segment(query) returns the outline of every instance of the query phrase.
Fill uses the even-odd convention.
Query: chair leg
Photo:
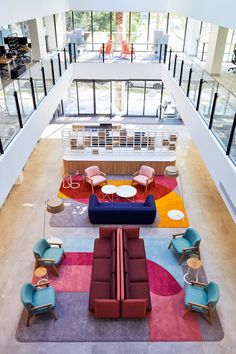
[[[145,190],[145,194],[147,194],[148,184],[146,184]]]
[[[29,327],[29,323],[30,321],[31,315],[29,311],[27,311],[27,320],[26,327]]]
[[[94,189],[93,184],[91,184],[92,192],[93,195],[94,193]]]
[[[210,309],[208,311],[208,321],[211,326],[212,324],[212,313]]]
[[[53,268],[57,276],[59,276],[58,270],[57,269],[55,265],[53,264],[52,263],[52,268]]]
[[[179,263],[178,263],[180,266],[184,258],[185,254],[184,252],[183,252],[179,260]]]
[[[172,240],[171,240],[169,245],[168,248],[169,250],[172,244]]]
[[[48,309],[54,320],[57,320],[57,318],[54,312],[51,307],[48,307]]]
[[[191,310],[191,304],[186,310],[183,316],[183,319],[185,319],[188,314]]]

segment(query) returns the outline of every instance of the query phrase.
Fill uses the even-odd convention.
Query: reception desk
[[[176,161],[175,153],[174,155],[166,154],[160,155],[149,152],[145,152],[121,153],[123,152],[116,153],[111,153],[98,154],[80,153],[67,153],[63,155],[64,172],[67,173],[77,170],[82,174],[87,167],[94,165],[98,165],[101,171],[109,175],[121,175],[132,174],[140,169],[140,165],[147,165],[154,168],[156,175],[163,175],[166,166],[175,165]]]

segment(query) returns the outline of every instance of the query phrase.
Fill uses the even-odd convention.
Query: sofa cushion
[[[128,250],[127,248],[129,258],[131,259],[146,258],[145,252],[144,241],[143,239],[128,239]]]
[[[148,276],[147,272],[146,259],[129,259],[128,262],[128,268],[129,278],[131,282],[140,282],[144,281],[144,282],[148,281]]]
[[[110,295],[112,299],[115,299],[116,297],[116,277],[115,273],[112,273],[111,277],[110,286]]]
[[[92,281],[110,282],[111,272],[111,259],[100,259],[96,258],[93,260],[92,275]]]
[[[129,259],[127,251],[124,251],[124,270],[126,274],[128,271],[128,261]]]
[[[111,266],[111,273],[115,273],[116,271],[116,265],[117,261],[116,252],[114,249],[111,254],[111,263],[110,268]]]
[[[98,238],[100,239],[95,239],[94,247],[94,251],[93,256],[95,258],[111,258],[112,246],[112,241],[109,239],[102,239]]]
[[[116,242],[117,238],[116,235],[116,231],[113,231],[112,236],[112,250],[116,250]]]
[[[128,299],[130,298],[129,283],[130,283],[129,278],[129,276],[127,272],[125,275],[125,298]]]
[[[94,300],[97,299],[109,299],[110,297],[110,282],[102,282],[92,281],[91,284],[90,290],[89,309],[90,311],[94,311]]]
[[[151,303],[149,287],[148,282],[129,282],[129,298],[132,299],[147,299],[147,311],[151,311]]]

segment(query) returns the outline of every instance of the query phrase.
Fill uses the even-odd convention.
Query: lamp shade
[[[167,166],[164,171],[164,175],[167,177],[173,178],[177,178],[179,175],[179,171],[177,167],[175,166]]]
[[[64,204],[62,199],[58,198],[53,198],[55,199],[51,199],[47,200],[46,204],[47,210],[49,213],[54,214],[59,213],[64,210]]]

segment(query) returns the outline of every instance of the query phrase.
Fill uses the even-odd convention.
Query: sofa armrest
[[[112,236],[114,231],[116,232],[117,231],[117,227],[112,227],[113,226],[109,227],[99,227],[99,238],[111,239]]]
[[[126,233],[126,234],[129,240],[130,239],[134,239],[139,238],[140,230],[140,228],[138,227],[126,226],[128,227],[123,226],[121,230],[122,230],[122,234]]]
[[[124,318],[142,318],[146,316],[147,306],[147,299],[126,299],[121,301],[121,317]]]
[[[145,203],[144,201],[144,206],[149,207],[154,207],[156,209],[154,196],[151,194],[149,194],[146,198]]]
[[[95,194],[91,194],[89,200],[89,207],[100,206],[100,203],[96,195]]]
[[[116,299],[95,299],[94,302],[94,307],[95,317],[102,318],[119,318],[120,316],[120,301]]]

